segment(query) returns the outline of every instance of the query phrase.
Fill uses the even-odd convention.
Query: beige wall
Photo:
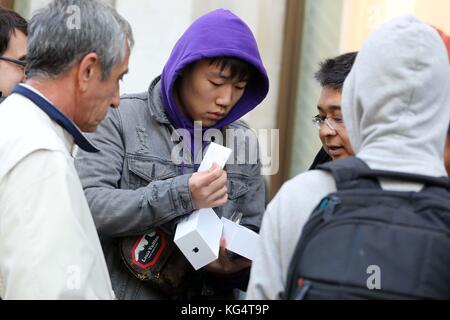
[[[418,0],[417,3],[416,11],[418,15],[426,21],[435,26],[439,28],[448,34],[450,34],[450,0]]]
[[[344,0],[343,16],[341,42],[341,52],[354,51],[359,49],[368,35],[372,31],[382,23],[395,17],[406,14],[413,14],[419,16],[424,20],[450,34],[450,0]]]
[[[416,10],[416,4],[417,0],[344,0],[341,41],[341,52],[353,51],[357,51],[371,31],[372,31],[382,23],[395,17],[404,14],[414,14]],[[427,0],[431,2],[432,0]]]

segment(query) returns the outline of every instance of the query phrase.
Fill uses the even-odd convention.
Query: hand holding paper
[[[227,178],[227,174],[223,169],[233,150],[211,142],[196,174],[195,172],[189,180],[189,186],[192,196],[195,208],[198,209],[219,207],[224,205],[228,201]]]
[[[227,174],[218,164],[214,163],[214,165],[207,171],[195,173],[192,176],[189,180],[189,186],[193,200],[196,209],[211,208],[218,207],[223,205],[228,201],[227,178]]]
[[[213,162],[217,164],[222,168],[224,168],[226,163],[228,160],[232,152],[232,149],[225,147],[215,143],[210,143],[207,151],[197,172],[201,172],[209,170],[213,166]]]

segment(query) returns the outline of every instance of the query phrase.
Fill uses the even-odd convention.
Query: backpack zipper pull
[[[311,288],[312,284],[310,281],[303,279],[305,278],[300,278],[298,281],[298,285],[297,292],[298,292],[295,296],[295,300],[304,300],[306,296],[306,295]]]
[[[331,220],[333,216],[335,209],[336,206],[341,202],[339,198],[335,196],[333,196],[327,199],[330,201],[328,201],[326,206],[324,210],[323,217],[324,221],[327,222]]]

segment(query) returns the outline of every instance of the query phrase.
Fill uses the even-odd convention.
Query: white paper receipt
[[[201,172],[209,170],[213,165],[214,162],[221,166],[223,169],[232,152],[232,149],[225,147],[215,143],[210,143],[207,151],[197,172]]]

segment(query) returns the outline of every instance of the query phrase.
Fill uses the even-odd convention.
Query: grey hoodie
[[[419,19],[411,16],[405,16],[384,24],[370,36],[359,53],[352,71],[344,84],[342,104],[344,118],[352,145],[358,157],[362,159],[373,169],[381,169],[434,176],[446,176],[443,160],[444,143],[450,117],[450,80],[448,70],[448,59],[445,47],[437,32]],[[275,198],[269,205],[263,220],[261,231],[262,240],[258,249],[257,256],[253,264],[247,299],[278,299],[284,290],[289,264],[304,225],[312,211],[322,198],[337,190],[334,181],[330,174],[320,171],[311,171],[300,175],[285,184]],[[386,190],[418,191],[424,186],[417,184],[392,182],[381,180],[381,185]]]

